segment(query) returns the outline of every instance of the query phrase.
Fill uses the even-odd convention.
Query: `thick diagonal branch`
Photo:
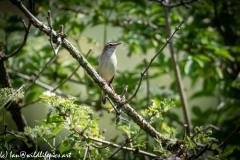
[[[175,151],[180,149],[180,143],[172,141],[172,140],[167,138],[162,135],[157,131],[144,119],[128,104],[120,104],[121,99],[120,96],[113,92],[111,88],[105,82],[97,73],[82,54],[66,39],[64,37],[62,40],[62,47],[66,49],[79,63],[85,70],[86,72],[95,82],[104,92],[108,94],[110,99],[115,103],[121,107],[124,112],[137,124],[149,135],[154,138],[155,138],[159,139],[162,143],[163,146],[167,146],[167,149],[171,151]],[[28,19],[30,19],[33,25],[38,28],[44,32],[48,35],[52,33],[53,39],[58,37],[58,34],[53,30],[51,32],[50,28],[45,25],[31,14],[21,2],[22,1],[16,0],[11,0],[12,3],[17,6]]]

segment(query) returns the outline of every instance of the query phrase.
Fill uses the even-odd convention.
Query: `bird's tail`
[[[102,93],[102,97],[101,97],[103,105],[104,104],[106,104],[106,95],[103,91]]]

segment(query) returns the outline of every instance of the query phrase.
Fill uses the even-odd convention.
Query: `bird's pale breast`
[[[107,56],[103,56],[99,58],[99,63],[98,70],[99,74],[102,78],[108,82],[110,82],[113,77],[115,74],[116,69],[117,65],[117,59],[115,54],[113,54],[109,57]]]

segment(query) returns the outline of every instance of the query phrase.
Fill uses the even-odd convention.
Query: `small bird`
[[[99,75],[104,79],[109,86],[113,89],[113,86],[112,88],[111,84],[114,78],[117,66],[117,58],[115,54],[116,50],[116,47],[122,43],[116,43],[110,42],[106,44],[98,61],[99,61],[98,70]],[[104,92],[102,92],[102,98],[101,96],[102,102],[104,105],[106,102],[106,96]]]

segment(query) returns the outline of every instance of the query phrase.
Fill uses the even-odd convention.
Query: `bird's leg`
[[[110,88],[115,92],[115,91],[112,85],[112,82],[115,76],[115,74],[110,81],[109,84]]]
[[[114,91],[115,93],[115,91],[111,83],[110,82],[109,87]]]

